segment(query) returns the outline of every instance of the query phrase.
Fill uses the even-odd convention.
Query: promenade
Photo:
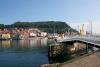
[[[72,62],[73,63],[66,63],[68,64],[65,63],[58,67],[100,67],[100,52],[97,52],[95,53],[85,57]]]

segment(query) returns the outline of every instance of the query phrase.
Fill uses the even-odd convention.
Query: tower
[[[82,36],[86,35],[86,32],[84,28],[84,24],[83,24],[80,29],[80,35]]]

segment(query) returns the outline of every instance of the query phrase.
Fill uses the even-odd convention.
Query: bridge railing
[[[65,41],[71,39],[81,39],[91,41],[100,41],[100,36],[95,36],[91,35],[93,36],[89,36],[85,35],[87,36],[81,36],[77,35],[75,36],[66,36],[62,38],[62,37],[57,38],[57,41]]]

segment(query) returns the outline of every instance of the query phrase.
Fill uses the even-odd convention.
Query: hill
[[[50,33],[59,33],[67,31],[76,32],[77,32],[77,31],[73,29],[67,24],[65,23],[67,22],[55,21],[42,21],[40,22],[16,22],[13,24],[9,25],[5,25],[1,24],[0,27],[1,28],[15,28],[13,27],[22,28],[26,28],[27,26],[27,28],[31,27],[34,28],[38,28],[42,31]]]

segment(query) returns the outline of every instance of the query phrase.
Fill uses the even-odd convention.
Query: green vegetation
[[[43,21],[45,22],[42,21],[40,22],[15,22],[14,24],[8,25],[3,25],[5,26],[1,25],[0,24],[0,28],[4,27],[5,28],[16,28],[14,27],[21,28],[31,28],[29,27],[34,28],[38,28],[42,31],[50,33],[55,33],[53,32],[58,33],[59,33],[63,32],[68,31],[68,30],[74,32],[78,32],[76,30],[72,29],[69,25],[64,22],[58,21]]]
[[[0,27],[1,29],[4,28],[5,25],[4,24],[0,24]]]

